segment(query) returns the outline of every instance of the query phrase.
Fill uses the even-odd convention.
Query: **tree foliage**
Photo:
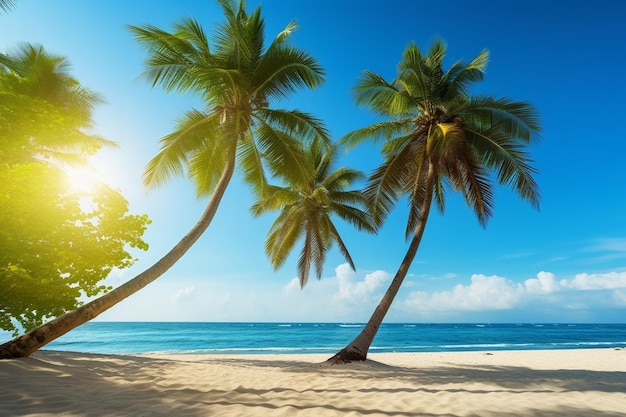
[[[0,163],[9,164],[43,160],[69,164],[85,164],[88,156],[95,154],[102,146],[113,146],[114,142],[86,132],[92,127],[92,115],[94,107],[103,102],[102,98],[96,93],[84,88],[69,72],[69,63],[65,57],[49,54],[43,47],[26,43],[18,46],[15,51],[1,56],[0,65]]]
[[[298,271],[301,287],[305,286],[308,281],[310,269],[315,268],[316,276],[320,280],[328,251],[335,243],[354,271],[355,266],[351,256],[333,221],[333,217],[338,217],[358,228],[373,233],[377,230],[370,216],[358,207],[364,205],[363,194],[357,190],[347,190],[354,183],[362,178],[362,173],[346,167],[334,168],[334,159],[337,150],[327,150],[315,141],[305,154],[304,165],[310,171],[298,179],[293,174],[283,178],[286,186],[273,186],[252,208],[253,213],[257,216],[270,211],[280,211],[270,229],[265,244],[265,249],[274,269],[281,267],[297,243],[301,240],[302,246],[298,263]]]
[[[302,111],[276,108],[274,104],[303,88],[314,89],[323,82],[324,72],[320,65],[309,53],[290,44],[290,36],[297,27],[292,21],[269,43],[265,43],[265,25],[260,6],[250,13],[246,9],[246,1],[218,0],[225,15],[225,22],[217,26],[213,37],[208,37],[199,23],[191,18],[175,24],[172,31],[168,32],[151,25],[129,26],[136,39],[149,52],[143,76],[155,86],[159,85],[167,91],[192,92],[201,95],[205,103],[205,110],[191,109],[180,119],[174,131],[161,139],[161,150],[149,163],[145,171],[145,183],[150,186],[157,186],[176,176],[186,175],[195,183],[199,197],[213,192],[226,164],[237,165],[243,172],[245,180],[260,194],[267,185],[267,175],[302,174],[308,170],[303,165],[303,143],[309,144],[314,140],[328,141],[328,134],[321,121]]]
[[[410,208],[406,234],[411,235],[417,223],[424,200],[433,199],[442,213],[445,207],[445,195],[449,192],[460,192],[473,210],[481,224],[485,225],[493,213],[493,185],[495,181],[513,188],[521,198],[539,207],[539,190],[533,176],[536,172],[527,149],[540,130],[538,114],[531,104],[504,98],[471,95],[469,90],[472,85],[483,79],[489,55],[485,49],[468,63],[457,62],[445,71],[443,66],[447,47],[438,39],[425,54],[413,42],[406,48],[399,64],[397,78],[387,82],[382,76],[366,71],[360,79],[355,91],[356,102],[381,115],[385,120],[352,132],[344,137],[343,141],[352,144],[368,139],[385,141],[382,147],[384,162],[372,174],[364,192],[371,212],[377,222],[381,223],[400,199],[407,196]],[[433,194],[425,193],[426,181],[434,180]],[[433,178],[427,176],[429,165],[433,168]]]
[[[68,177],[62,169],[49,164],[34,162],[0,168],[0,270],[0,328],[16,332],[21,328],[28,330],[42,324],[46,319],[58,316],[81,305],[84,297],[93,297],[109,290],[102,282],[112,270],[129,267],[135,260],[127,250],[127,246],[147,250],[147,245],[141,238],[148,222],[146,216],[128,215],[128,203],[120,193],[103,184],[89,193],[74,191],[68,186]]]

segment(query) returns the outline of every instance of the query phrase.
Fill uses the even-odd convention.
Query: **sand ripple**
[[[371,355],[372,361],[344,366],[331,366],[324,363],[325,355],[212,355],[122,356],[43,351],[27,359],[0,361],[0,416],[265,416],[409,416],[450,417],[472,416],[611,417],[626,417],[626,350],[594,349],[590,350],[553,351],[433,353],[399,353]]]

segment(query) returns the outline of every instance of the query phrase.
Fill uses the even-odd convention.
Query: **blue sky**
[[[450,195],[445,215],[432,214],[418,256],[386,320],[400,322],[624,322],[626,311],[626,186],[624,117],[623,112],[626,24],[626,1],[450,1],[443,7],[437,2],[329,0],[302,1],[268,0],[262,2],[268,40],[295,18],[300,26],[291,41],[313,54],[327,71],[327,81],[321,88],[292,97],[276,106],[305,110],[323,119],[335,138],[378,119],[354,105],[350,90],[365,68],[392,78],[401,53],[411,40],[426,50],[437,37],[447,42],[449,62],[470,59],[486,47],[492,55],[485,80],[473,92],[532,102],[540,111],[543,127],[540,141],[531,148],[542,194],[541,211],[535,211],[507,188],[497,188],[495,215],[484,230],[459,196]],[[48,51],[69,57],[75,75],[86,87],[102,93],[108,103],[97,109],[95,132],[120,143],[118,148],[103,151],[93,161],[106,180],[123,191],[134,213],[147,213],[153,221],[145,237],[151,248],[132,269],[113,274],[107,282],[117,286],[151,265],[177,242],[198,218],[207,200],[196,200],[191,184],[185,178],[146,192],[141,181],[142,168],[158,150],[158,139],[171,131],[174,120],[189,108],[202,106],[197,97],[163,93],[139,78],[144,55],[124,25],[149,23],[167,29],[182,18],[196,17],[208,33],[221,18],[220,8],[212,1],[139,1],[19,0],[12,12],[0,14],[0,50],[7,53],[22,41],[42,44]],[[400,204],[377,237],[355,232],[343,223],[340,229],[358,267],[353,273],[336,250],[330,252],[321,281],[312,280],[302,292],[296,282],[296,255],[282,269],[273,272],[262,246],[273,215],[253,219],[248,210],[253,201],[249,188],[235,177],[209,230],[178,264],[155,283],[100,316],[98,320],[230,321],[307,321],[366,322],[407,250],[404,236],[406,209]],[[376,147],[364,145],[341,157],[340,163],[369,172],[381,161]],[[250,9],[261,3],[249,0]]]

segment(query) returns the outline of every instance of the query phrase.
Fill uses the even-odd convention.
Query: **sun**
[[[65,169],[68,181],[68,184],[72,191],[87,193],[95,192],[102,183],[100,176],[96,170],[90,167],[67,167]]]

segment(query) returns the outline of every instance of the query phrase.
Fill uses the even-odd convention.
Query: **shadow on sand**
[[[342,407],[340,401],[324,402],[324,398],[350,395],[356,393],[363,395],[413,395],[446,393],[451,396],[460,393],[478,394],[501,393],[521,394],[530,393],[562,393],[575,392],[626,393],[626,373],[579,370],[533,370],[529,368],[496,366],[413,368],[394,367],[371,361],[340,366],[288,360],[268,360],[245,357],[238,359],[213,357],[185,363],[187,367],[196,364],[220,364],[236,368],[241,367],[288,373],[301,378],[311,378],[310,388],[295,389],[282,382],[289,379],[282,378],[271,388],[257,388],[244,381],[233,390],[213,389],[200,390],[173,384],[165,378],[155,378],[155,369],[166,371],[182,364],[177,361],[145,357],[63,353],[47,351],[30,358],[0,361],[0,416],[65,415],[93,417],[146,415],[157,416],[208,416],[218,407],[222,413],[230,407],[249,410],[251,414],[272,416],[280,410],[286,415],[307,411],[309,415],[325,415],[352,415],[458,417],[457,414],[430,414],[395,406],[388,409],[373,409],[366,407]],[[558,417],[623,417],[626,412],[626,400],[623,412],[606,412],[563,405],[542,408],[543,403],[517,414],[497,413],[499,417],[525,416]],[[344,384],[341,388],[317,387],[313,380],[321,375],[356,381],[367,379],[394,379],[394,388],[360,387],[358,383]],[[322,399],[315,406],[299,401],[304,394]],[[469,389],[470,381],[489,386],[486,390]],[[268,396],[280,396],[280,402],[267,402]],[[496,416],[487,412],[462,415]]]

